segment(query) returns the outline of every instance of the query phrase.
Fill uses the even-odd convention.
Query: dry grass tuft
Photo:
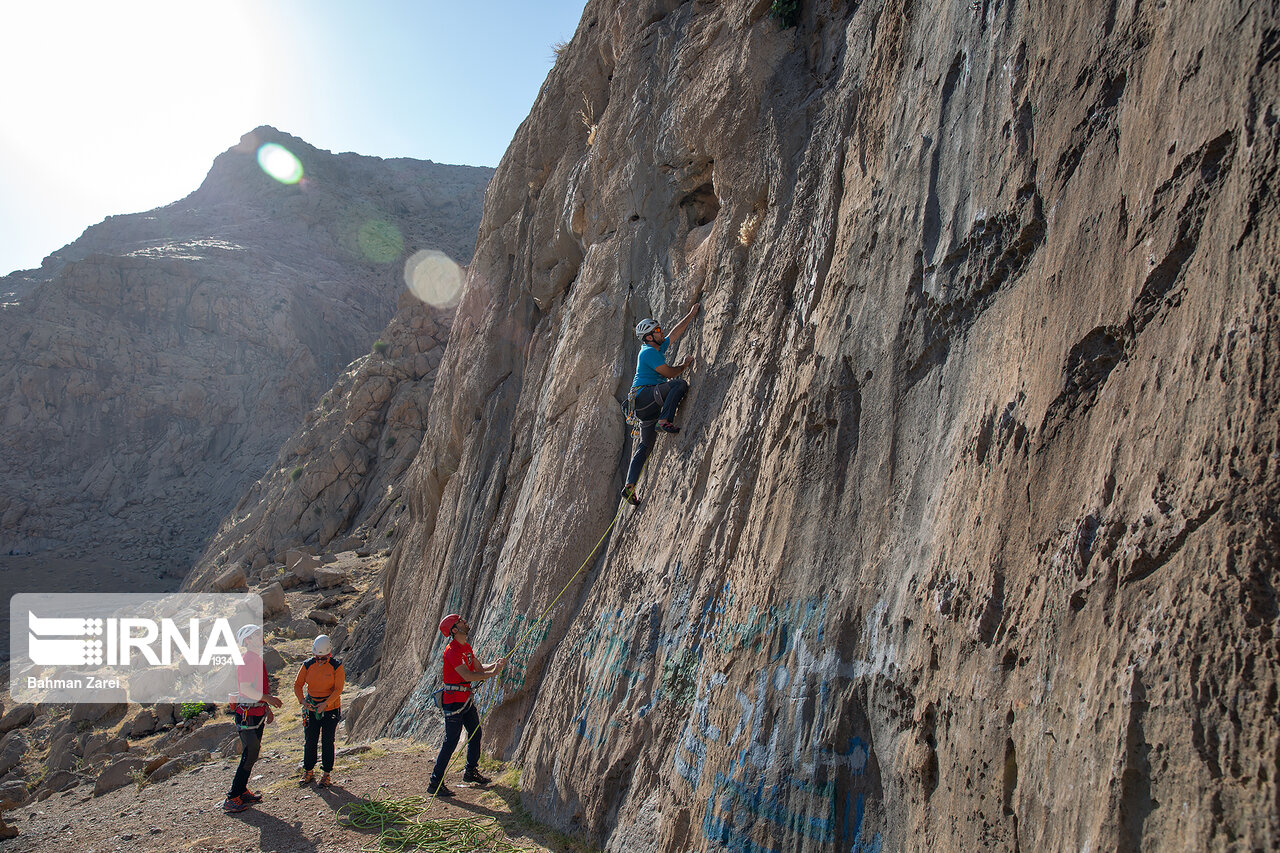
[[[583,96],[584,108],[579,110],[578,115],[584,126],[588,129],[587,143],[590,148],[594,143],[597,129],[597,125],[595,121],[594,109],[590,101],[584,91]]]
[[[754,243],[761,221],[761,217],[758,212],[752,211],[742,222],[739,229],[738,238],[741,245],[745,247],[749,247]]]

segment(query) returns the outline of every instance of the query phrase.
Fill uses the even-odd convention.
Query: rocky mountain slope
[[[1278,480],[1277,113],[1280,20],[1273,5],[1242,3],[799,2],[798,26],[784,29],[766,1],[593,0],[493,179],[466,288],[434,386],[424,440],[404,483],[409,513],[384,578],[387,631],[378,686],[358,722],[360,732],[434,736],[438,722],[423,699],[435,686],[442,643],[429,626],[451,609],[470,614],[480,656],[493,659],[534,630],[484,698],[487,745],[523,766],[526,803],[535,814],[613,850],[1260,850],[1280,844],[1277,604]],[[635,363],[634,323],[650,314],[670,324],[696,299],[705,307],[677,351],[698,356],[678,435],[662,437],[639,487],[643,505],[614,514],[629,447],[620,409]]]
[[[0,419],[5,429],[0,454],[0,551],[0,567],[33,554],[76,571],[119,560],[181,575],[246,489],[269,468],[284,442],[356,357],[368,353],[404,293],[404,260],[418,249],[437,248],[462,261],[469,259],[490,169],[329,153],[271,128],[258,128],[217,159],[200,189],[181,201],[144,214],[111,217],[47,259],[42,267],[0,280]],[[259,153],[268,143],[285,147],[300,161],[304,175],[293,184],[274,180],[259,165]]]

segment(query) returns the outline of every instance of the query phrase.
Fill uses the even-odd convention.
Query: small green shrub
[[[770,14],[780,22],[783,30],[798,26],[801,11],[801,5],[800,0],[773,0],[770,9]]]
[[[202,713],[206,708],[205,703],[182,703],[180,706],[180,714],[184,720],[190,720]]]
[[[393,435],[387,437],[385,441],[385,445],[388,449],[394,446],[396,442],[396,437]]]
[[[304,470],[300,467],[296,467],[291,471],[290,476],[290,481],[296,482],[301,476]]]
[[[373,352],[379,355],[385,355],[389,347],[388,343],[381,340],[376,340],[372,346]]]

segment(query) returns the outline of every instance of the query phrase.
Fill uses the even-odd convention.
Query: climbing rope
[[[441,853],[480,853],[519,853],[522,849],[511,843],[493,819],[460,818],[416,820],[431,802],[428,798],[418,796],[397,800],[345,803],[337,812],[340,824],[359,830],[378,830],[378,846],[364,849],[381,853],[400,853],[404,851],[437,851]]]
[[[353,828],[379,831],[378,845],[370,850],[386,853],[401,853],[405,851],[429,851],[467,853],[486,851],[490,853],[515,853],[522,850],[511,843],[493,819],[463,818],[418,818],[436,798],[438,792],[432,792],[429,797],[416,796],[398,800],[373,801],[346,804],[338,810],[339,823]],[[587,557],[539,617],[529,625],[507,654],[507,659],[519,648],[536,627],[543,622],[576,578],[588,566],[615,525],[625,505],[620,502],[617,512]],[[490,708],[457,752],[464,753],[467,746],[494,708]]]

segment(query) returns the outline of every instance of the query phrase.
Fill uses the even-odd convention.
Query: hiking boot
[[[306,770],[302,778],[298,784],[302,785],[312,784],[315,780],[315,774],[313,770]]]
[[[657,424],[657,428],[668,433],[680,433],[680,428],[668,420],[659,420]]]
[[[250,803],[244,801],[242,796],[236,797],[228,797],[224,802],[222,808],[225,813],[238,813],[250,808]]]
[[[482,786],[491,784],[491,779],[480,774],[477,770],[468,770],[464,772],[463,781],[465,783]]]
[[[331,785],[330,772],[324,772],[321,777],[318,784],[321,787],[327,787]]]
[[[262,802],[263,798],[261,795],[250,790],[247,790],[240,795],[240,798],[244,803],[253,804]]]
[[[636,498],[634,484],[626,484],[621,493],[622,499],[633,506],[637,506],[641,503],[637,496]]]
[[[446,798],[453,797],[454,793],[442,782],[433,788],[429,786],[429,793],[433,796],[440,798]]]

